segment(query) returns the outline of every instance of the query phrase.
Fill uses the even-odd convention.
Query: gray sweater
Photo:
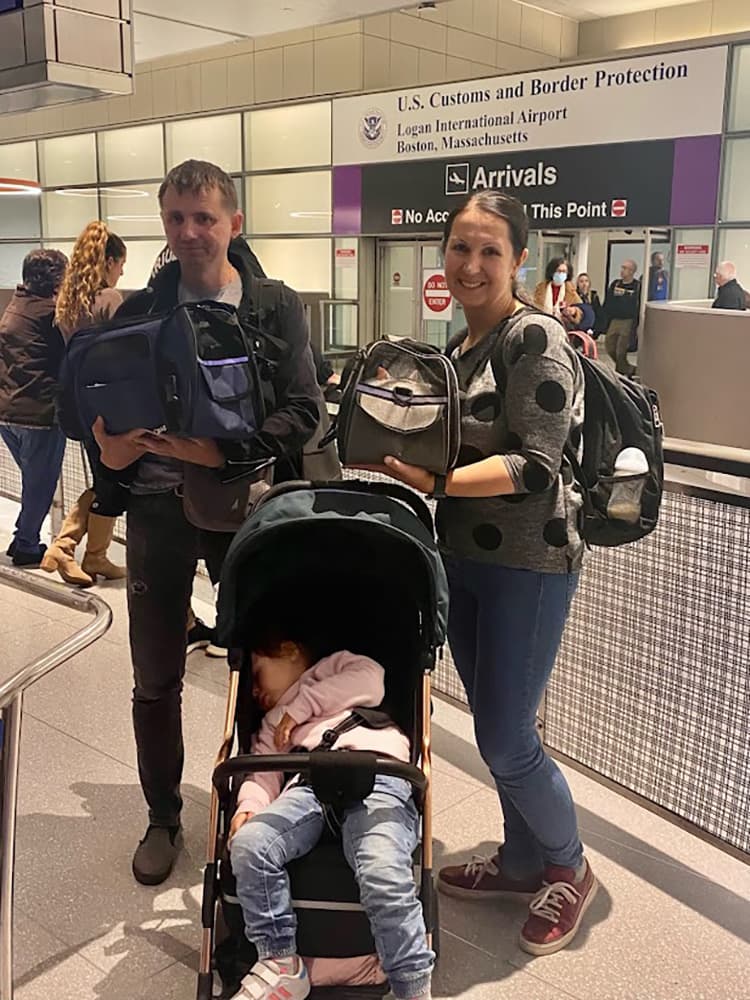
[[[493,332],[462,354],[458,346],[452,354],[462,392],[461,450],[458,465],[468,465],[493,455],[501,455],[515,486],[515,494],[485,498],[448,498],[438,503],[437,530],[442,548],[447,554],[532,571],[562,573],[580,569],[584,547],[576,525],[582,500],[563,450],[568,437],[581,453],[584,402],[582,369],[561,325],[550,316],[530,313]],[[494,355],[497,380],[491,362]]]

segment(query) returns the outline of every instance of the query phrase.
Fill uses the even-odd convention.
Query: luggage
[[[434,347],[408,339],[395,342],[377,341],[358,352],[347,366],[342,379],[342,395],[336,428],[339,455],[344,466],[380,465],[387,454],[438,474],[445,474],[456,464],[460,442],[460,403],[457,377],[451,361]]]
[[[90,438],[92,423],[101,415],[110,434],[120,434],[139,427],[183,436],[222,439],[250,438],[264,421],[263,399],[255,354],[234,307],[209,301],[181,304],[166,314],[116,320],[77,332],[69,342],[60,375],[61,394],[60,423],[67,436],[77,439]]]
[[[663,430],[657,394],[584,354],[576,352],[575,356],[582,367],[585,382],[582,460],[578,456],[578,442],[568,441],[564,451],[583,497],[580,528],[583,539],[591,545],[614,547],[643,538],[656,528],[663,489]],[[539,310],[526,309],[513,315],[503,329],[508,332],[521,318]],[[629,473],[628,468],[639,468],[639,472]],[[634,454],[637,459],[636,465],[631,464]],[[493,366],[501,360],[493,357]]]

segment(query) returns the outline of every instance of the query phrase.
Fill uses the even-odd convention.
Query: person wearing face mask
[[[541,310],[556,317],[569,329],[577,329],[582,319],[582,312],[574,306],[582,301],[570,279],[570,267],[565,258],[557,257],[550,260],[545,270],[545,281],[537,285],[534,294],[535,305]]]
[[[598,886],[582,846],[572,796],[563,773],[546,754],[535,726],[537,708],[552,671],[582,565],[584,544],[578,527],[582,498],[565,450],[568,442],[581,456],[585,376],[558,320],[526,307],[517,288],[518,272],[526,262],[529,221],[519,200],[497,191],[481,191],[450,214],[444,232],[445,276],[450,292],[463,308],[468,326],[447,347],[462,392],[461,447],[457,467],[443,477],[388,456],[377,470],[437,499],[436,527],[450,586],[448,641],[473,714],[477,745],[497,787],[504,821],[503,846],[490,858],[477,858],[440,870],[439,890],[464,900],[499,899],[524,901],[531,906],[520,936],[520,948],[533,955],[548,955],[565,947],[574,939]]]

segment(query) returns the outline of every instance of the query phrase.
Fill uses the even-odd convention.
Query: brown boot
[[[50,573],[58,571],[63,580],[67,583],[82,587],[91,586],[94,582],[91,576],[82,570],[75,561],[75,553],[77,545],[86,534],[91,504],[94,498],[93,490],[86,490],[78,499],[67,515],[58,535],[48,548],[40,564],[42,569]]]
[[[107,551],[111,542],[114,530],[115,518],[89,513],[87,549],[82,564],[82,569],[92,577],[101,576],[109,580],[124,579],[127,574],[126,568],[112,563],[107,557]]]

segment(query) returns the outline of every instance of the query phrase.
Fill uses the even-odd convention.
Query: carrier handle
[[[268,772],[298,773],[308,776],[314,763],[312,753],[308,752],[282,754],[240,755],[229,759],[218,765],[214,771],[212,781],[220,795],[227,786],[231,776],[245,776],[251,773]],[[427,786],[427,779],[421,770],[412,764],[389,757],[379,755],[371,751],[357,752],[355,757],[348,758],[345,751],[326,751],[336,755],[336,766],[356,768],[361,765],[361,758],[366,755],[372,763],[377,774],[398,778],[407,781],[420,793],[424,793]]]

